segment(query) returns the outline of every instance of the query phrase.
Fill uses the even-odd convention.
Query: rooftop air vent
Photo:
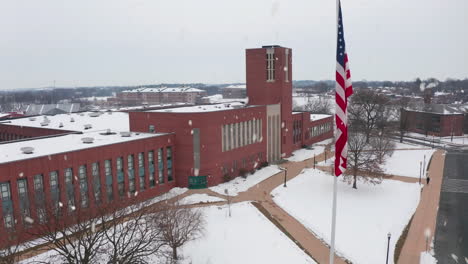
[[[32,154],[34,150],[34,148],[32,147],[22,147],[20,150],[23,152],[21,153],[28,154]]]
[[[92,125],[90,124],[85,124],[84,127],[85,130],[91,129],[92,127]]]
[[[49,124],[49,122],[43,121],[45,122],[41,122],[40,125],[43,126],[48,126]]]
[[[70,120],[70,122],[75,122],[74,118],[72,117]]]
[[[84,116],[84,113],[81,113],[78,115],[83,116]]]
[[[94,139],[93,137],[83,137],[85,138],[81,138],[82,142],[86,144],[90,144],[93,143]]]
[[[59,123],[59,128],[63,127],[64,126],[62,122]]]
[[[110,129],[107,129],[106,132],[100,133],[100,135],[115,135],[116,133],[111,131]]]
[[[93,117],[97,117],[101,114],[98,112],[92,112],[88,114],[90,115],[88,116]]]
[[[129,132],[120,132],[120,135],[123,137],[130,137],[131,135],[131,133]]]
[[[31,121],[35,121],[37,119],[34,117],[29,117],[30,122]]]

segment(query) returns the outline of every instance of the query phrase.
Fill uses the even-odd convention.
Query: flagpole
[[[333,177],[334,179],[333,188],[333,192],[332,213],[332,218],[331,237],[330,250],[329,263],[332,264],[334,263],[335,247],[335,241],[336,219],[336,215],[337,193],[337,177],[335,174],[335,168],[333,168],[332,178]],[[336,0],[336,35],[338,39],[338,29],[339,9],[339,1],[341,0]],[[335,160],[333,166],[334,166],[337,161],[335,155]],[[335,136],[336,134],[336,129],[335,131]]]

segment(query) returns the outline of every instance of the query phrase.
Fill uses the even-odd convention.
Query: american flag
[[[336,92],[335,96],[336,102],[336,108],[335,119],[337,131],[336,130],[335,157],[335,176],[339,176],[346,170],[347,164],[347,142],[348,138],[347,127],[347,110],[348,98],[353,92],[351,78],[346,50],[345,46],[343,25],[342,20],[341,3],[339,3],[338,11],[337,36],[337,47],[336,82]]]

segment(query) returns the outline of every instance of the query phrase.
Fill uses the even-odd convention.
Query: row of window
[[[266,58],[266,71],[267,81],[274,81],[275,79],[275,62],[274,53],[274,49],[270,48],[272,49],[267,49]]]
[[[21,135],[10,133],[0,133],[0,141],[6,141],[17,140],[22,139],[29,138],[29,137]]]
[[[127,174],[128,184],[128,192],[136,192],[136,184],[135,177],[140,177],[139,182],[139,187],[140,191],[156,186],[157,183],[164,184],[164,171],[163,148],[157,150],[157,160],[155,160],[155,154],[153,150],[147,152],[145,157],[144,151],[137,154],[137,172],[135,169],[134,155],[131,154],[126,157],[127,165],[127,173],[124,173],[124,157],[116,157],[114,175],[112,168],[112,159],[104,160],[105,186],[105,190],[108,201],[112,201],[114,197],[113,191],[114,187],[114,179],[117,179],[117,188],[119,197],[124,197],[126,192],[124,184],[125,176]],[[66,168],[63,173],[64,179],[64,188],[60,188],[59,175],[59,171],[53,171],[49,172],[49,181],[51,202],[54,208],[58,210],[60,206],[60,194],[61,190],[65,191],[66,204],[69,212],[75,211],[75,184],[78,184],[80,207],[86,209],[89,205],[89,193],[91,192],[97,204],[101,203],[103,198],[101,192],[100,162],[95,162],[91,164],[91,174],[92,190],[88,185],[88,170],[87,165],[82,165],[78,167],[78,177],[73,176],[73,168]],[[33,177],[34,199],[30,199],[28,192],[28,183],[27,178],[22,178],[17,180],[18,198],[20,213],[24,224],[31,222],[26,219],[31,218],[29,201],[35,201],[37,212],[37,218],[42,224],[46,219],[44,184],[44,179],[43,174],[38,174]],[[14,224],[13,209],[13,200],[11,196],[10,182],[1,182],[0,187],[4,225],[7,228],[12,228]],[[166,154],[167,178],[169,182],[173,180],[173,166],[172,162],[173,156],[171,147],[166,147]],[[145,172],[145,159],[148,163],[148,173]],[[158,174],[158,180],[155,179],[155,175],[156,169]],[[148,174],[148,181],[145,180]],[[154,167],[157,162],[157,168]]]
[[[231,150],[251,144],[261,142],[262,138],[262,119],[255,119],[251,120],[237,123],[222,125],[222,150],[223,152]]]
[[[328,132],[332,130],[332,123],[325,123],[317,126],[311,127],[308,128],[308,131],[307,135],[308,135],[307,139],[309,139],[323,134]]]
[[[242,159],[243,160],[234,160],[232,161],[232,165],[229,163],[225,163],[222,168],[223,174],[224,175],[231,173],[229,172],[237,173],[238,170],[243,168],[244,169],[251,166],[256,167],[258,167],[263,159],[264,154],[263,152],[259,152],[259,153],[251,155]]]

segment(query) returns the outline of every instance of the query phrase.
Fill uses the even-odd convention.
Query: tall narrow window
[[[164,182],[164,170],[163,153],[163,149],[161,148],[159,149],[158,150],[158,168],[159,184],[165,183]]]
[[[44,223],[46,221],[45,206],[44,186],[43,181],[43,174],[39,174],[34,176],[34,192],[35,192],[34,196],[36,201],[36,205],[37,215],[40,223]]]
[[[81,207],[83,208],[87,208],[88,206],[88,188],[86,170],[86,165],[81,165],[79,168],[79,185],[80,189]]]
[[[138,153],[138,171],[139,175],[140,189],[141,191],[145,189],[145,174],[144,157],[144,152],[140,152],[142,153]]]
[[[275,65],[274,50],[273,48],[269,48],[266,52],[267,52],[266,57],[266,62],[267,70],[266,68],[267,76],[267,81],[271,82],[275,80]]]
[[[111,163],[112,164],[111,160],[105,160],[105,169],[106,187],[106,191],[108,200],[111,201],[113,200],[113,184],[112,167]]]
[[[129,187],[129,191],[131,192],[135,192],[136,190],[135,181],[134,162],[134,158],[133,154],[129,154],[127,159],[128,171]]]
[[[123,162],[123,157],[118,157],[116,161],[117,178],[118,190],[119,196],[123,196],[125,192],[124,187],[124,181]]]
[[[92,172],[93,184],[93,188],[95,201],[98,205],[101,201],[101,182],[99,170],[99,162],[94,162],[96,163],[92,163]]]
[[[167,147],[166,149],[167,153],[166,157],[167,163],[167,171],[168,181],[172,181],[173,179],[172,161],[172,149],[171,147]]]
[[[60,200],[60,191],[58,179],[58,171],[52,171],[49,173],[50,183],[51,199],[53,203],[54,211],[59,209],[58,205]]]
[[[148,152],[148,156],[149,172],[149,184],[150,188],[154,187],[155,185],[155,174],[154,157],[154,152],[153,150]]]
[[[27,181],[26,179],[21,179],[17,181],[18,192],[20,205],[21,216],[23,221],[23,223],[28,223],[24,220],[28,217],[30,217],[29,196],[28,198]]]
[[[149,125],[149,131],[150,133],[154,133],[155,131],[155,126],[153,125]]]
[[[69,212],[74,211],[75,209],[74,189],[73,182],[73,169],[71,168],[66,168],[65,171],[65,181],[66,189],[67,201],[67,205]]]
[[[0,187],[2,203],[2,210],[4,223],[4,227],[8,229],[13,228],[14,223],[13,208],[11,196],[10,183],[8,182],[2,182],[1,184],[0,182]]]

